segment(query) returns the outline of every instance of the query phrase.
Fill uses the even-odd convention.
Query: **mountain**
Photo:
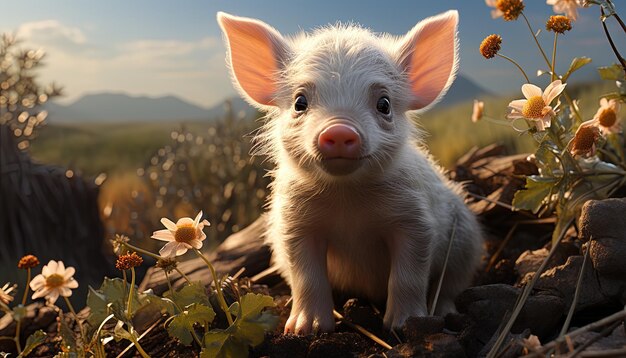
[[[442,100],[435,108],[442,108],[443,106],[450,105],[475,99],[483,98],[492,95],[491,93],[463,75],[458,75],[456,79]]]
[[[205,108],[192,104],[174,96],[155,97],[135,96],[118,93],[98,93],[85,95],[69,105],[63,105],[53,102],[47,103],[45,107],[49,112],[51,122],[64,123],[80,123],[103,122],[107,123],[122,122],[167,122],[181,120],[208,120],[223,117],[227,110],[228,104],[232,105],[233,112],[237,114],[243,111],[250,115],[256,110],[239,97],[234,97],[210,108]],[[489,92],[464,76],[459,75],[447,94],[437,108],[489,95]]]
[[[46,108],[50,114],[51,121],[69,123],[84,122],[117,122],[128,121],[139,122],[143,121],[158,122],[164,122],[180,120],[208,120],[223,116],[228,108],[222,103],[211,108],[205,108],[192,104],[174,96],[155,97],[135,96],[117,93],[99,93],[85,95],[69,105],[63,105],[53,102],[46,103]],[[253,109],[241,99],[234,98],[228,101],[232,106],[235,114],[242,110],[250,113]]]

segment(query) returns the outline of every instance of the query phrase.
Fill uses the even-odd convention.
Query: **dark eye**
[[[391,106],[389,98],[385,96],[382,97],[378,99],[376,107],[377,111],[385,115],[389,115],[390,114]]]
[[[308,102],[305,96],[303,95],[298,95],[295,100],[294,106],[294,110],[298,113],[301,113],[307,110],[308,106]]]

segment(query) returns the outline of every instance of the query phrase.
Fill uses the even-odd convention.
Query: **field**
[[[31,150],[33,157],[45,163],[56,164],[81,172],[88,176],[96,176],[101,173],[108,173],[110,182],[119,177],[126,177],[145,165],[152,155],[160,148],[172,142],[171,131],[180,131],[182,126],[199,136],[208,136],[207,130],[212,126],[213,121],[199,122],[181,122],[174,119],[167,123],[68,124],[56,124],[53,117],[48,126],[41,129],[38,139],[32,143]],[[446,108],[437,108],[416,118],[416,124],[426,132],[426,144],[435,158],[445,167],[450,168],[461,155],[474,146],[483,146],[493,143],[503,143],[512,153],[533,151],[533,143],[525,136],[521,136],[508,125],[484,120],[477,123],[471,123],[472,102],[459,104]],[[570,92],[573,98],[579,98],[584,118],[590,119],[595,112],[599,97],[610,90],[612,83],[598,83],[594,84],[574,86]],[[485,101],[485,113],[494,119],[504,119],[509,101],[522,97],[520,93],[501,98],[492,98],[480,99]],[[249,141],[243,136],[249,133],[241,132],[241,141]]]

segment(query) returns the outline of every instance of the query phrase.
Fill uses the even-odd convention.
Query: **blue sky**
[[[423,18],[451,9],[458,9],[460,13],[461,73],[493,92],[515,93],[524,80],[509,63],[501,59],[484,60],[476,50],[483,38],[492,33],[500,33],[504,39],[502,53],[518,60],[530,75],[543,63],[523,21],[505,22],[501,19],[492,20],[489,9],[482,0],[406,0],[392,1],[338,0],[296,1],[277,0],[181,1],[165,0],[101,1],[69,0],[4,0],[0,14],[0,32],[16,32],[24,41],[24,46],[44,49],[47,53],[47,67],[40,73],[44,80],[57,82],[65,87],[65,102],[70,102],[83,94],[109,91],[151,96],[174,95],[202,106],[211,106],[235,94],[224,65],[224,48],[215,15],[220,10],[238,15],[258,18],[272,25],[285,35],[339,21],[359,22],[377,32],[403,34]],[[563,72],[573,57],[585,55],[593,58],[595,67],[615,62],[598,20],[599,8],[582,9],[573,30],[560,39],[558,71]],[[526,13],[535,29],[542,28],[553,9],[542,0],[526,0]],[[543,31],[539,38],[549,51],[552,47],[552,34]],[[625,36],[612,26],[618,39],[617,44],[626,51]]]

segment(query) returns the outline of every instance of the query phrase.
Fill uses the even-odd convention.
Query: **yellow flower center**
[[[177,242],[188,243],[196,238],[196,235],[197,229],[192,226],[180,226],[176,231],[175,235],[175,239]]]
[[[617,119],[617,116],[614,110],[610,108],[606,108],[600,113],[599,118],[599,123],[604,127],[610,127],[614,125]]]
[[[543,110],[546,105],[542,97],[540,96],[534,96],[527,100],[522,109],[522,115],[527,118],[539,118],[543,117],[542,114]]]
[[[63,285],[65,281],[65,279],[62,275],[56,274],[52,274],[46,278],[46,286],[50,287],[51,288],[55,288],[59,287]]]

